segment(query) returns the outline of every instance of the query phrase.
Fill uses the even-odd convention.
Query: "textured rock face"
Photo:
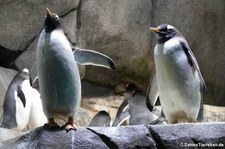
[[[20,69],[26,67],[30,69],[35,60],[35,53],[38,36],[40,31],[43,26],[43,21],[46,10],[46,6],[61,16],[62,26],[72,45],[96,50],[106,54],[113,58],[119,68],[114,72],[103,68],[91,67],[87,67],[85,79],[99,83],[113,86],[119,82],[126,80],[136,83],[145,90],[147,86],[149,77],[154,68],[153,51],[156,41],[155,37],[148,31],[149,26],[158,26],[159,24],[166,23],[173,25],[181,31],[188,41],[199,63],[204,78],[208,87],[208,92],[204,103],[219,105],[225,105],[225,70],[224,68],[225,64],[224,53],[225,36],[224,19],[225,15],[224,0],[219,0],[215,1],[207,0],[192,1],[186,0],[156,0],[144,0],[140,1],[132,0],[100,0],[96,1],[92,0],[78,0],[46,2],[42,0],[37,2],[33,0],[27,1],[20,1],[0,2],[0,16],[1,20],[0,33],[0,66],[13,67],[12,63],[16,59],[15,65]]]
[[[140,84],[146,85],[149,75],[149,68],[153,66],[153,64],[150,60],[148,55],[148,51],[150,48],[150,35],[148,31],[151,15],[151,1],[147,0],[138,1],[134,0],[127,1],[125,0],[100,0],[98,1],[88,0],[81,1],[80,17],[78,29],[78,45],[82,47],[86,47],[90,49],[95,49],[112,57],[117,65],[117,71],[112,73],[113,72],[100,68],[95,68],[91,67],[87,68],[86,74],[85,78],[99,82],[105,83],[113,85],[125,79],[132,80]],[[96,76],[95,72],[100,72]]]
[[[192,146],[201,148],[202,147],[218,147],[225,148],[225,132],[224,123],[202,123],[200,124],[181,124],[173,125],[151,126],[146,126],[122,127],[111,127],[99,128],[101,127],[80,128],[76,131],[70,131],[67,133],[64,129],[58,128],[52,129],[45,126],[30,131],[25,134],[15,138],[0,142],[0,147],[5,149],[20,148],[83,148],[81,149],[98,148],[126,149],[130,148],[134,149],[167,148],[187,148]]]

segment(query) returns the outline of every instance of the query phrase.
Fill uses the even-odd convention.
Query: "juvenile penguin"
[[[116,68],[114,63],[111,59],[104,55],[90,50],[84,50],[77,48],[73,51],[63,31],[60,27],[60,20],[58,16],[47,8],[47,14],[45,18],[44,27],[40,35],[37,47],[37,71],[39,79],[39,83],[40,91],[43,107],[44,112],[48,120],[48,126],[59,126],[55,121],[55,117],[59,116],[63,116],[68,118],[68,119],[64,126],[67,131],[72,129],[76,130],[76,127],[74,123],[74,119],[77,112],[80,106],[81,98],[81,85],[78,67],[77,64],[78,63],[85,65],[91,64],[92,65],[103,66],[112,69]],[[93,57],[89,57],[90,54]]]
[[[154,49],[154,58],[155,62],[157,83],[159,92],[159,97],[162,108],[165,116],[169,123],[188,122],[195,122],[197,118],[199,111],[201,103],[202,97],[202,92],[205,85],[204,81],[199,68],[197,61],[188,44],[186,40],[180,32],[174,27],[170,25],[166,24],[161,24],[157,28],[151,27],[150,30],[156,34],[157,38],[157,43]]]
[[[2,127],[13,129],[20,131],[22,131],[27,125],[29,120],[31,105],[31,99],[29,99],[33,96],[30,92],[31,88],[29,80],[29,71],[28,69],[24,69],[20,72],[18,72],[11,82],[7,90],[4,101],[3,108],[3,114]]]
[[[110,127],[111,123],[111,119],[109,113],[105,111],[99,111],[93,118],[89,125],[91,127]]]
[[[127,123],[130,125],[147,125],[156,120],[158,116],[154,113],[149,111],[147,107],[146,106],[145,95],[141,92],[143,91],[139,90],[135,84],[128,84],[126,89],[126,93],[124,93],[124,100],[119,109],[117,113],[117,117],[112,126],[119,126],[126,120],[130,121]],[[123,107],[123,109],[120,108]],[[153,123],[156,124],[158,123]]]

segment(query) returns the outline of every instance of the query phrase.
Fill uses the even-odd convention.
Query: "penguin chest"
[[[18,130],[22,131],[27,125],[29,120],[31,105],[32,96],[31,89],[30,85],[29,80],[26,80],[22,82],[21,87],[21,91],[24,93],[21,93],[25,96],[23,97],[18,96],[18,91],[15,91],[14,93],[16,105],[16,114],[15,112],[17,126],[17,130]],[[22,100],[26,100],[24,101],[22,103]],[[21,98],[25,98],[26,99],[21,99]]]
[[[70,46],[64,35],[62,39],[61,37],[62,35],[57,32],[53,32],[51,36],[47,39],[42,39],[40,36],[38,47],[37,59],[38,73],[40,86],[41,96],[43,103],[43,107],[44,111],[47,116],[57,113],[64,114],[73,113],[75,109],[80,103],[81,89],[79,72],[77,64],[74,59],[72,51]]]
[[[175,91],[186,90],[187,84],[192,88],[194,84],[193,71],[191,66],[189,65],[186,54],[177,40],[170,40],[163,44],[157,45],[155,48],[154,54],[156,67],[156,71],[157,79],[159,86],[159,88],[165,91],[167,90],[171,90]]]
[[[192,68],[189,63],[186,55],[180,44],[177,40],[169,40],[164,44],[156,45],[154,53],[156,68],[156,73],[159,90],[160,100],[163,109],[167,118],[172,121],[171,119],[171,115],[179,113],[182,113],[182,116],[196,117],[196,113],[198,113],[198,109],[200,101],[199,86],[198,82],[196,80],[196,76]]]

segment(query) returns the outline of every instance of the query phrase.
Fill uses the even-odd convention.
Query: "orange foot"
[[[72,130],[76,131],[76,129],[77,131],[76,126],[73,121],[74,121],[73,118],[69,117],[67,122],[66,122],[64,126],[63,124],[63,126],[68,133],[70,130]]]

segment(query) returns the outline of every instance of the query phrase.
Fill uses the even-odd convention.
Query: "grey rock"
[[[24,132],[22,132],[14,130],[4,128],[0,128],[0,135],[1,133],[0,138],[0,142],[12,139],[20,136],[24,134]]]
[[[204,113],[203,112],[204,119],[202,119],[206,122],[225,122],[225,107],[214,106],[210,105],[204,105],[204,109],[203,111]]]
[[[210,147],[210,148],[216,147],[211,145],[219,145],[217,147],[219,148],[219,146],[223,148],[225,147],[225,127],[224,123],[202,123],[190,124],[186,123],[188,124],[184,124],[164,125],[159,126],[161,125],[150,126],[149,129],[150,132],[152,137],[155,140],[157,148],[191,148],[189,147],[197,148]]]
[[[77,38],[79,47],[83,47],[96,50],[106,54],[112,58],[117,65],[117,70],[114,72],[107,70],[103,68],[91,67],[86,67],[86,73],[85,78],[92,81],[113,86],[117,84],[125,79],[132,80],[140,84],[147,84],[146,80],[148,80],[149,68],[154,66],[150,60],[148,55],[148,51],[150,47],[150,35],[148,31],[151,14],[151,1],[147,0],[138,1],[134,0],[127,1],[125,0],[101,0],[95,1],[89,0],[81,1],[80,9],[78,14],[79,18],[78,23],[78,34]]]
[[[225,144],[225,123],[196,123],[194,124],[177,124],[153,126],[143,126],[143,125],[128,127],[90,127],[86,128],[82,127],[77,129],[77,131],[72,130],[68,132],[61,128],[50,128],[46,126],[37,128],[15,138],[0,142],[0,148],[6,149],[23,148],[66,148],[96,148],[129,149],[137,149],[166,148],[186,148],[191,147],[196,148],[209,147],[213,148],[212,145],[219,147],[224,148]]]
[[[20,0],[16,1],[11,1],[7,0],[9,1],[1,1],[0,4],[0,14],[1,22],[0,31],[1,29],[0,38],[0,45],[11,50],[15,51],[20,50],[20,51],[26,49],[26,46],[30,44],[39,33],[43,25],[44,19],[44,17],[46,13],[46,7],[48,7],[55,12],[57,12],[57,14],[62,15],[69,11],[78,7],[79,1],[80,0],[71,0],[64,2],[59,0],[55,1],[50,1],[47,3],[43,0],[37,1],[33,0],[25,1]]]
[[[79,0],[72,0],[64,2],[58,0],[53,2],[37,1],[32,0],[28,1],[17,0],[13,1],[0,1],[1,34],[0,32],[0,66],[11,66],[11,64],[24,50],[28,50],[19,57],[16,62],[16,66],[21,69],[24,67],[30,68],[35,59],[36,41],[40,31],[43,26],[43,17],[46,12],[46,7],[48,7],[62,17],[62,25],[72,44],[82,48],[92,49],[106,54],[113,58],[118,67],[117,71],[113,71],[102,68],[87,66],[85,79],[106,85],[114,86],[124,81],[133,82],[141,86],[143,90],[146,90],[149,78],[154,66],[153,54],[153,50],[156,40],[148,30],[149,26],[158,26],[159,24],[166,23],[173,25],[180,30],[186,38],[198,61],[204,78],[208,88],[207,94],[203,103],[225,106],[225,71],[224,67],[225,63],[224,55],[225,37],[224,19],[225,15],[225,2],[221,0],[214,1],[208,0],[191,1],[185,0],[159,0],[155,1],[151,0],[144,0],[140,1],[132,0],[100,0],[96,1],[90,0],[82,0],[79,4]]]

